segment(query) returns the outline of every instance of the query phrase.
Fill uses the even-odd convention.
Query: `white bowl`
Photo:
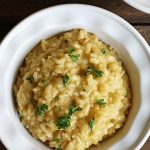
[[[131,6],[137,9],[146,13],[150,14],[150,0],[122,0]]]
[[[92,6],[76,4],[70,4],[66,5],[63,5],[47,8],[32,15],[23,21],[12,30],[5,38],[2,42],[0,48],[0,88],[0,137],[2,141],[9,150],[46,150],[50,149],[37,140],[35,140],[23,126],[20,122],[18,118],[13,97],[12,85],[18,68],[25,56],[41,39],[46,38],[61,32],[75,28],[83,28],[97,35],[100,39],[109,44],[116,49],[122,61],[125,65],[129,74],[131,82],[133,95],[133,104],[127,122],[123,128],[118,131],[116,135],[97,146],[90,149],[106,149],[115,150],[140,149],[150,134],[149,126],[150,122],[149,118],[150,116],[150,66],[150,48],[141,35],[129,24],[124,20],[112,13],[103,9]]]

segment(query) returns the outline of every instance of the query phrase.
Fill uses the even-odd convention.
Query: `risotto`
[[[74,30],[59,34],[46,40],[42,40],[25,58],[24,64],[21,67],[14,85],[14,94],[16,98],[17,108],[21,122],[29,131],[33,137],[40,140],[50,147],[59,150],[84,150],[94,144],[95,145],[99,142],[113,135],[120,128],[125,124],[129,108],[131,105],[131,92],[129,80],[127,74],[118,57],[116,54],[115,50],[98,39],[95,35],[91,34],[84,30],[75,29]]]

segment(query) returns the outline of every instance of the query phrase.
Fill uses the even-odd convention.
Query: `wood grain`
[[[150,15],[146,14],[131,7],[126,4],[121,0],[0,0],[0,42],[4,37],[15,25],[26,17],[35,12],[41,9],[52,6],[60,4],[73,3],[79,3],[92,5],[106,9],[120,16],[126,20],[136,28],[150,45]],[[150,137],[141,149],[142,150],[150,150]],[[6,150],[3,145],[4,144],[0,143],[0,150]]]
[[[14,23],[18,22],[27,16],[41,9],[52,6],[60,4],[73,3],[80,3],[94,5],[111,11],[122,17],[126,20],[131,23],[138,24],[136,23],[145,24],[150,23],[150,15],[146,14],[135,9],[129,6],[121,0],[78,0],[23,0],[0,0],[0,7],[1,5],[0,14],[0,24]]]
[[[139,32],[145,39],[148,43],[150,46],[150,26],[143,26],[135,25],[137,26],[133,26],[135,27],[138,32],[139,30]],[[149,150],[150,150],[150,149],[149,148]]]
[[[142,150],[150,150],[150,137],[141,149]]]

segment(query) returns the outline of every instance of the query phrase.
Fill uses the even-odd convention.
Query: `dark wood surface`
[[[120,16],[126,20],[138,30],[149,44],[150,46],[150,15],[147,14],[139,11],[131,7],[126,4],[121,0],[0,0],[0,42],[8,32],[18,23],[26,17],[31,14],[41,9],[52,6],[60,4],[73,3],[77,3],[88,4],[100,7],[109,10],[114,13],[115,13]],[[150,150],[150,137],[141,149],[142,150]],[[2,144],[0,142],[0,150],[6,150]]]

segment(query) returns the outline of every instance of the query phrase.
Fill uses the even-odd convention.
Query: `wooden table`
[[[71,3],[80,3],[93,5],[109,10],[125,19],[126,20],[138,30],[149,44],[150,46],[150,15],[146,14],[135,9],[131,7],[126,4],[121,0],[0,0],[0,42],[4,37],[16,24],[29,15],[41,9],[52,6],[60,4]],[[150,150],[150,137],[145,144],[141,149],[142,150]],[[2,144],[0,142],[0,150],[6,150]]]

